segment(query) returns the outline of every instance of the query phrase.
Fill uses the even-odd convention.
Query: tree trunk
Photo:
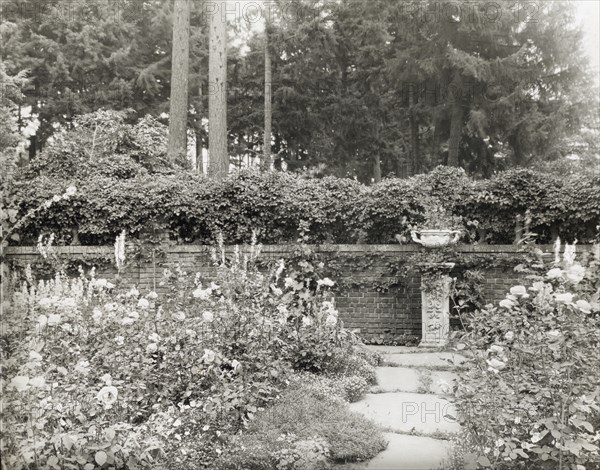
[[[189,53],[190,0],[174,0],[173,39],[172,53],[171,84],[169,123],[168,158],[172,161],[185,161],[187,154],[187,121],[188,99]]]
[[[411,157],[410,174],[412,175],[417,174],[420,170],[420,153],[419,130],[414,108],[416,103],[415,97],[414,84],[411,84],[409,88],[409,115],[411,147]]]
[[[374,157],[373,172],[373,182],[377,183],[381,181],[381,165],[380,158],[378,154],[377,153]]]
[[[264,85],[264,132],[263,145],[264,157],[263,161],[264,169],[270,171],[273,169],[273,164],[271,150],[272,128],[272,98],[271,91],[272,77],[270,48],[269,29],[268,21],[265,21],[265,35],[264,64],[265,68]]]
[[[463,109],[459,100],[455,98],[455,101],[452,105],[451,119],[449,144],[448,166],[452,166],[459,167],[459,152],[463,123]]]
[[[226,1],[218,1],[215,14],[210,16],[209,31],[209,151],[209,174],[216,179],[224,178],[229,170],[229,158],[227,148],[227,104],[226,100],[227,94],[227,28],[225,12],[226,8]]]

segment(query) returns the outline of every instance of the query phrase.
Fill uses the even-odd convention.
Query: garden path
[[[406,347],[378,346],[368,346],[369,349],[380,352],[384,358],[384,365],[377,368],[378,385],[373,387],[363,400],[349,405],[352,410],[360,413],[384,427],[389,444],[387,449],[368,462],[364,462],[348,468],[375,470],[436,470],[444,468],[444,463],[448,461],[451,444],[450,438],[459,431],[460,427],[452,417],[456,417],[456,411],[453,404],[448,400],[452,387],[452,383],[457,377],[454,371],[465,361],[464,357],[453,353]]]

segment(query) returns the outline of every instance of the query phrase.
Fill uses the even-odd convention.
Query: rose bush
[[[597,275],[600,258],[597,248],[595,257],[582,264],[575,261],[575,248],[571,245],[566,247],[562,262],[558,257],[553,268],[544,273],[530,275],[531,286],[514,286],[497,308],[490,305],[465,319],[469,329],[458,345],[459,349],[470,351],[472,359],[466,372],[462,373],[456,389],[460,420],[465,432],[458,446],[461,455],[456,468],[552,468],[580,470],[600,467],[599,441],[600,393],[597,370],[600,344],[600,311]]]

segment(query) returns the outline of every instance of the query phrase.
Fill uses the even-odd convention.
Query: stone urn
[[[427,230],[411,231],[411,237],[413,241],[427,248],[440,248],[455,244],[459,241],[462,232],[458,230],[440,229],[425,229]]]

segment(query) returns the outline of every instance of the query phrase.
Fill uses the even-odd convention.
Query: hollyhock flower
[[[119,345],[123,345],[124,343],[124,337],[119,335],[120,336],[115,337],[115,342]]]
[[[149,308],[150,304],[148,300],[145,298],[141,298],[138,302],[137,306],[143,309],[145,309]]]
[[[514,304],[511,300],[507,299],[503,299],[503,300],[499,302],[499,304],[501,307],[509,309],[513,307],[514,305]]]
[[[302,318],[302,322],[303,326],[307,327],[311,325],[312,325],[312,319],[309,317],[305,316]]]
[[[330,327],[334,327],[337,323],[337,318],[335,315],[329,314],[326,319],[325,322],[326,326]]]
[[[208,300],[210,297],[212,293],[212,288],[202,289],[199,287],[193,291],[192,294],[194,298],[197,298],[201,300]]]
[[[146,297],[149,299],[154,300],[158,297],[158,294],[154,291],[152,291],[148,293]]]
[[[112,378],[110,374],[106,373],[100,377],[100,380],[105,383],[105,384],[110,386],[112,382]]]
[[[240,362],[236,360],[233,360],[231,363],[232,366],[234,370],[234,372],[238,373],[242,368],[242,366]]]
[[[149,343],[146,348],[146,352],[149,354],[155,353],[158,349],[158,345],[155,343]]]
[[[75,195],[77,191],[76,187],[72,185],[68,187],[65,193],[65,195],[69,196],[70,197]]]
[[[212,322],[214,318],[214,314],[210,311],[204,311],[202,315],[203,320],[207,322]]]
[[[127,293],[126,294],[127,297],[137,297],[139,296],[139,292],[136,287],[132,287],[130,291]]]
[[[514,339],[514,332],[512,331],[510,331],[506,333],[504,337],[506,341],[513,341]]]
[[[99,402],[103,405],[105,409],[110,409],[117,400],[118,396],[118,390],[113,386],[105,386],[101,388],[96,397]]]

